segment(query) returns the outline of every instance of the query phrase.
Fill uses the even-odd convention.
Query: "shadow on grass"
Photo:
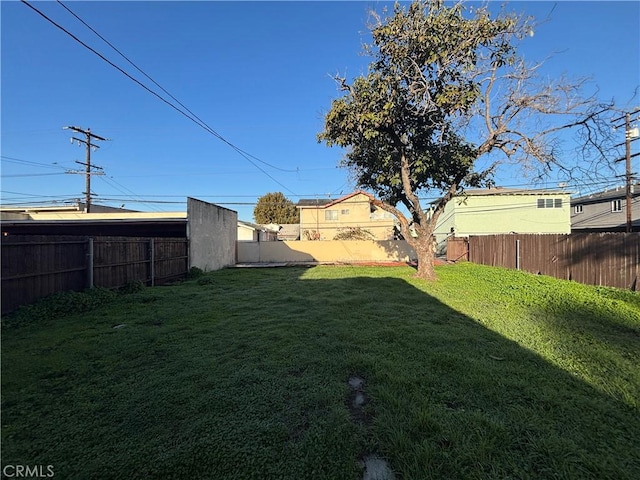
[[[42,331],[32,324],[3,337],[3,463],[53,465],[63,478],[359,478],[362,474],[356,460],[366,453],[382,454],[402,478],[631,478],[640,467],[637,411],[545,361],[542,357],[491,331],[408,283],[411,269],[344,268],[224,270],[180,286],[148,290],[123,303],[49,323]],[[353,420],[346,404],[349,394],[348,379],[355,374],[364,380],[366,425]]]
[[[554,344],[560,361],[577,372],[593,386],[617,400],[621,400],[640,411],[640,368],[638,362],[640,355],[640,307],[629,294],[623,299],[615,298],[615,291],[604,291],[600,303],[586,302],[577,297],[570,305],[557,298],[549,298],[539,307],[531,311],[532,315],[540,324],[546,335]]]

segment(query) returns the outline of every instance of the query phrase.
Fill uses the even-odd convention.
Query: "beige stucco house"
[[[446,241],[450,236],[465,237],[472,235],[485,235],[510,233],[553,234],[567,234],[571,232],[570,205],[570,192],[559,190],[531,190],[499,188],[469,190],[454,198],[447,204],[436,225],[435,234],[438,251],[443,252],[446,247]]]
[[[301,199],[296,205],[300,212],[300,240],[332,240],[339,233],[349,229],[359,228],[370,232],[375,240],[388,240],[393,239],[394,225],[394,216],[373,205],[374,196],[362,191],[357,191],[335,200],[327,199]]]

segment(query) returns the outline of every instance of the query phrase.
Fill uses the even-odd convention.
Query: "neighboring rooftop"
[[[330,199],[301,199],[297,202],[296,207],[302,207],[300,208],[309,207],[321,207],[328,205],[334,201]]]
[[[334,200],[330,199],[300,199],[296,205],[296,207],[301,208],[326,208],[333,205],[337,204],[357,195],[361,194],[366,196],[373,200],[374,198],[372,195],[363,191],[359,190]]]
[[[469,189],[458,195],[461,196],[475,196],[498,195],[551,195],[568,194],[572,193],[561,189],[521,189],[501,187],[493,187],[495,188],[479,189]]]
[[[578,204],[593,203],[626,197],[626,188],[621,186],[614,188],[574,198],[572,198],[571,203],[573,205]],[[640,183],[637,182],[631,186],[632,196],[634,198],[640,196]]]
[[[279,228],[279,225],[271,224],[264,225],[262,224],[257,224],[250,222],[238,220],[238,224],[255,230],[269,232],[278,232]]]

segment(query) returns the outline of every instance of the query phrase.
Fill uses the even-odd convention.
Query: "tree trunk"
[[[426,280],[436,280],[437,277],[434,269],[435,259],[435,250],[432,235],[421,235],[414,240],[414,244],[413,246],[418,259],[418,269],[416,275],[416,277]]]

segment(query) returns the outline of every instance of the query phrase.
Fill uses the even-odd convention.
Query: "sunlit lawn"
[[[437,267],[439,281],[430,284],[415,279],[411,267],[334,267],[222,270],[172,287],[159,287],[125,295],[91,311],[53,318],[27,318],[2,333],[2,464],[52,465],[57,478],[152,478],[361,479],[360,458],[373,453],[385,458],[399,479],[512,478],[638,479],[640,468],[640,294],[587,286],[524,273],[468,264]],[[365,406],[354,411],[348,379],[356,376],[364,380]]]

